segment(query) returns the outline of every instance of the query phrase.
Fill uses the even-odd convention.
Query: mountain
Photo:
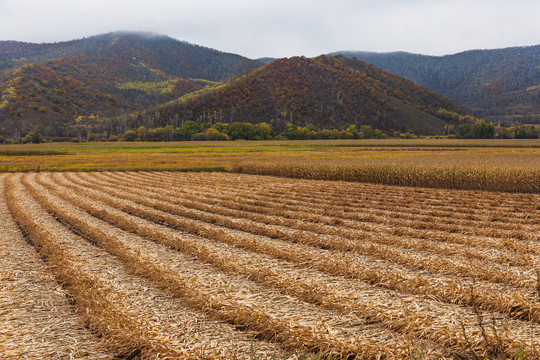
[[[163,35],[145,33],[115,32],[72,41],[50,44],[33,44],[9,41],[0,42],[0,133],[9,135],[26,133],[37,125],[45,135],[65,135],[76,117],[94,114],[101,116],[111,116],[121,112],[139,110],[178,98],[182,95],[221,81],[226,81],[262,65],[262,63],[239,56],[179,41]]]
[[[37,126],[46,138],[60,137],[64,139],[95,131],[112,134],[141,125],[150,128],[178,124],[186,120],[202,122],[269,122],[279,133],[289,122],[301,126],[312,124],[321,129],[343,128],[346,124],[367,125],[380,129],[425,134],[442,133],[449,122],[461,121],[469,111],[435,93],[359,60],[340,56],[322,56],[311,59],[301,57],[273,60],[269,58],[258,61],[183,42],[158,34],[126,32],[115,32],[72,41],[49,44],[33,44],[10,41],[0,42],[0,135],[21,137]]]
[[[129,56],[136,57],[138,61],[143,61],[153,68],[183,78],[200,78],[215,81],[223,81],[239,75],[245,71],[261,65],[261,63],[241,56],[227,53],[177,40],[165,35],[143,32],[114,32],[77,40],[48,44],[35,44],[11,41],[0,41],[0,69],[12,69],[28,64],[69,57],[73,55],[82,55],[101,60],[108,56],[115,56],[131,62],[136,61]]]
[[[144,118],[155,117],[154,124],[161,126],[184,120],[192,120],[200,122],[228,122],[241,121],[254,123],[269,122],[279,132],[285,128],[287,122],[300,126],[312,124],[321,129],[343,128],[346,124],[369,125],[379,129],[405,131],[424,134],[442,133],[447,123],[438,117],[442,112],[467,115],[468,111],[437,94],[411,82],[361,61],[341,56],[321,56],[313,59],[301,57],[275,60],[228,83],[210,87],[153,110],[139,114],[139,122]]]
[[[474,50],[446,56],[427,56],[403,52],[379,53],[352,51],[342,51],[331,54],[341,54],[359,59],[428,88],[472,110],[476,115],[488,120],[501,121],[507,123],[540,123],[540,45],[490,50]]]

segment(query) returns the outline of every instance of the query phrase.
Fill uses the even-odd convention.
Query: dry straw
[[[75,187],[78,192],[85,191],[90,198],[102,201],[125,211],[162,223],[208,238],[220,241],[228,241],[237,246],[249,246],[250,250],[261,251],[270,255],[283,258],[301,263],[308,263],[312,266],[316,266],[324,271],[332,273],[336,268],[336,264],[321,256],[315,261],[309,261],[314,258],[304,253],[293,252],[286,250],[281,251],[274,245],[266,250],[263,242],[254,239],[251,243],[245,243],[245,239],[239,240],[234,237],[224,235],[222,230],[205,229],[200,222],[193,221],[192,225],[184,220],[151,210],[144,210],[144,206],[135,206],[129,201],[120,201],[108,196],[100,195],[93,190],[81,187],[82,182],[71,175],[65,175],[80,185]],[[479,291],[479,295],[472,299],[467,293],[463,293],[463,287],[457,287],[452,291],[448,292],[452,286],[452,282],[448,282],[446,291],[439,286],[433,287],[433,295],[441,296],[448,301],[469,304],[481,304],[488,308],[498,308],[502,310],[514,305],[513,296],[505,296],[490,293],[494,291],[487,286],[484,291]],[[140,196],[128,194],[119,190],[105,186],[99,186],[92,182],[87,184],[106,193],[143,203],[150,201]],[[416,280],[400,278],[393,282],[395,288],[401,281],[403,289],[417,289],[429,292],[430,283],[426,282],[418,283],[416,275]],[[351,271],[351,262],[344,261],[339,273],[335,274],[357,277],[365,276],[365,268]],[[380,272],[375,282],[382,285],[390,279]],[[153,202],[153,208],[160,208],[159,204]],[[522,316],[514,312],[509,314],[518,317]],[[479,290],[483,289],[483,285],[479,285]],[[65,181],[63,185],[70,186]],[[372,277],[370,281],[375,281]],[[458,295],[461,291],[462,295]]]
[[[295,221],[285,218],[264,216],[251,212],[226,208],[215,205],[205,205],[201,199],[188,200],[184,197],[162,195],[156,184],[140,191],[141,184],[133,183],[129,184],[124,181],[109,181],[103,185],[139,195],[143,198],[157,200],[156,205],[170,213],[176,214],[195,219],[203,217],[219,225],[240,230],[248,228],[250,232],[275,238],[290,239],[294,241],[303,242],[303,237],[308,236],[312,238],[327,235],[338,236],[330,240],[335,245],[341,244],[341,248],[377,258],[388,258],[394,262],[416,267],[421,270],[428,270],[434,272],[453,273],[460,276],[467,276],[490,281],[511,284],[521,286],[531,279],[522,274],[523,269],[515,269],[499,266],[500,257],[491,263],[479,262],[478,258],[482,250],[466,251],[456,254],[456,246],[445,246],[441,244],[435,244],[431,241],[413,241],[397,236],[388,235],[380,236],[379,231],[373,232],[360,232],[355,229],[347,229],[341,221],[339,227],[316,224],[313,219],[309,222]],[[414,249],[418,251],[415,257],[401,254],[401,249]],[[186,212],[186,208],[203,212]],[[493,253],[485,251],[485,259]],[[480,274],[476,269],[486,266]],[[462,259],[464,254],[469,255],[467,259]],[[302,231],[299,239],[297,230]],[[224,221],[225,217],[232,221]]]
[[[163,295],[153,294],[151,289],[141,284],[137,279],[116,275],[125,280],[118,283],[110,282],[115,277],[113,269],[108,268],[109,263],[98,265],[104,255],[89,250],[91,246],[71,242],[77,238],[71,231],[59,224],[42,210],[30,196],[43,200],[42,195],[29,188],[29,192],[25,191],[19,177],[9,178],[7,196],[14,218],[27,232],[37,248],[53,267],[56,276],[63,282],[90,329],[100,334],[110,349],[120,357],[150,359],[248,358],[249,341],[244,341],[242,350],[238,344],[230,343],[218,348],[214,342],[220,343],[220,335],[213,341],[209,341],[191,329],[188,322],[184,327],[169,328],[171,324],[166,321],[156,321],[153,309],[142,310],[142,302],[146,306],[150,302],[162,309],[161,305],[154,303],[154,298],[163,303]],[[174,315],[174,304],[170,304],[167,311],[158,315],[165,320]],[[185,337],[181,342],[172,340],[181,336],[184,331]],[[89,263],[96,264],[98,268],[88,267]],[[25,185],[29,186],[28,179],[22,179]],[[140,298],[146,288],[145,294],[148,298]],[[220,331],[225,332],[227,328],[223,327]],[[105,282],[102,277],[110,278]],[[153,316],[148,319],[144,314]],[[137,295],[134,299],[130,294]]]
[[[75,308],[69,304],[68,299],[46,266],[41,260],[32,246],[27,243],[8,210],[3,181],[6,176],[2,175],[0,179],[0,262],[0,356],[9,359],[66,359],[70,357],[80,359],[111,359],[114,355],[105,350],[102,343],[80,324],[82,319],[75,314]]]
[[[392,185],[458,189],[535,193],[540,193],[540,169],[488,169],[455,167],[445,168],[381,165],[370,165],[350,166],[346,165],[336,166],[318,164],[282,163],[277,164],[271,163],[240,163],[233,168],[233,172],[262,175],[270,175],[306,179],[352,181]]]
[[[498,287],[491,284],[478,284],[479,295],[472,300],[467,296],[463,294],[463,287],[467,286],[450,279],[444,281],[436,280],[434,285],[428,278],[413,272],[406,281],[401,275],[389,276],[392,272],[382,271],[375,266],[370,272],[368,266],[357,271],[352,265],[354,257],[348,261],[343,261],[339,274],[384,284],[384,286],[393,289],[401,289],[411,292],[427,293],[444,301],[452,303],[478,306],[483,309],[500,311],[518,319],[540,319],[540,306],[532,299],[528,291],[521,290],[503,291],[503,287]],[[180,211],[172,206],[162,204],[139,196],[121,192],[107,186],[91,185],[105,194],[94,193],[91,197],[130,213],[162,223],[200,236],[220,240],[223,229],[202,228],[200,222],[187,220],[170,215],[166,211],[172,211],[177,215],[190,217],[190,211]],[[288,239],[299,244],[306,244],[322,248],[351,252],[364,251],[367,255],[371,252],[378,252],[384,256],[386,260],[407,262],[407,258],[402,256],[395,252],[383,253],[377,246],[347,241],[343,239],[330,239],[320,236],[314,236],[297,230],[296,236],[289,236]],[[197,218],[213,224],[224,226],[233,224],[229,219],[198,213]],[[316,256],[318,266],[327,262],[324,256]],[[269,229],[270,237],[278,238],[282,233]],[[65,175],[79,184],[78,191],[81,191],[80,185],[85,183],[75,179],[70,173]],[[245,226],[246,231],[253,232],[252,226]],[[131,201],[137,202],[147,206],[135,206]],[[116,196],[129,200],[114,200]],[[154,208],[163,211],[156,214]],[[325,271],[333,271],[322,265]],[[272,249],[270,255],[276,256]],[[286,259],[290,254],[284,254]],[[257,229],[264,229],[260,225]],[[260,246],[257,242],[253,246]],[[303,259],[314,258],[308,256]],[[335,268],[334,264],[331,269]]]
[[[379,359],[384,358],[534,358],[540,343],[540,306],[537,300],[538,275],[536,271],[538,215],[537,195],[396,187],[335,181],[327,182],[233,174],[111,173],[65,174],[11,175],[6,181],[6,199],[13,217],[68,291],[88,327],[102,336],[103,342],[116,353],[128,357],[153,358],[254,358],[243,341],[234,342],[239,333],[258,334],[253,347],[268,357],[271,349],[286,348],[290,353],[312,352],[339,358]],[[175,308],[181,303],[189,306],[199,326],[172,330],[170,321],[153,318],[168,308],[172,316],[188,316]],[[206,315],[225,327],[212,343],[197,332],[213,325],[202,320]],[[398,178],[415,183],[414,175],[403,173]],[[350,173],[330,172],[325,175],[347,177]],[[149,299],[141,297],[140,287],[146,287]],[[108,282],[115,272],[122,283]],[[303,178],[314,175],[307,170],[301,170]],[[261,338],[272,340],[277,345],[270,345]],[[230,323],[242,331],[230,330]]]
[[[215,247],[209,248],[189,240],[183,240],[172,235],[169,229],[163,229],[151,224],[147,225],[124,214],[101,210],[102,208],[78,196],[73,196],[71,200],[92,214],[114,225],[197,257],[212,264],[225,271],[241,274],[306,301],[345,313],[355,312],[371,321],[377,321],[392,329],[414,336],[419,334],[463,352],[468,349],[468,342],[461,333],[460,327],[455,327],[449,311],[454,312],[453,316],[463,319],[469,319],[469,323],[476,320],[476,314],[472,312],[467,313],[457,307],[452,310],[443,307],[437,314],[433,304],[426,307],[430,310],[426,313],[411,313],[404,317],[402,305],[398,302],[391,304],[395,299],[381,298],[369,301],[369,295],[373,289],[364,294],[351,294],[346,291],[348,285],[343,285],[341,292],[333,289],[336,285],[333,279],[333,285],[324,286],[324,280],[320,278],[311,281],[298,274],[287,276],[287,270],[275,266],[269,267],[251,260],[254,254],[239,262],[239,254],[231,255],[220,255]],[[479,329],[468,329],[468,338],[476,338],[477,351],[485,350],[485,346],[482,342],[483,336]],[[506,353],[511,353],[514,344],[520,342],[505,333]],[[490,343],[498,343],[493,335],[485,335]],[[67,192],[61,189],[56,189],[57,194],[66,194]],[[503,351],[505,344],[501,346],[491,351]],[[505,329],[498,329],[503,334]],[[50,189],[55,188],[49,184]]]
[[[219,286],[212,283],[211,277],[191,276],[180,274],[170,270],[156,258],[146,258],[150,255],[141,255],[137,250],[128,248],[120,239],[85,220],[79,218],[51,203],[46,204],[46,200],[41,196],[41,201],[57,216],[100,245],[123,260],[132,271],[150,278],[156,283],[172,292],[184,302],[221,320],[258,331],[261,335],[280,342],[287,348],[319,352],[342,356],[361,355],[365,358],[378,358],[382,356],[401,353],[405,351],[404,345],[391,347],[389,343],[382,347],[379,340],[348,335],[344,338],[333,330],[318,326],[308,325],[315,314],[303,313],[302,324],[283,314],[277,316],[261,304],[248,300],[256,294],[246,296],[244,300],[236,296],[228,296],[225,288],[220,291]],[[92,214],[112,222],[114,217],[107,213],[106,208],[87,202],[64,191],[55,191],[56,194],[77,203]],[[139,226],[137,222],[129,219],[124,220],[120,217],[115,219],[133,232]],[[145,235],[155,237],[155,230],[146,232]],[[214,289],[211,293],[207,293],[208,289]]]

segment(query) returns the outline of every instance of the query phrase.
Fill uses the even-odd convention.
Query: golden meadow
[[[377,140],[250,141],[220,142],[119,142],[75,144],[67,143],[54,143],[31,145],[0,145],[0,172],[57,171],[150,171],[154,170],[175,171],[228,171],[302,178],[367,182],[400,185],[521,192],[540,192],[540,139],[516,140],[399,139]]]

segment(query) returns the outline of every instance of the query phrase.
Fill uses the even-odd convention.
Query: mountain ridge
[[[140,113],[146,117],[142,122],[154,127],[186,120],[203,121],[263,121],[274,122],[278,130],[288,122],[301,126],[312,124],[319,128],[340,128],[347,124],[370,125],[376,128],[429,134],[440,133],[449,125],[461,121],[475,121],[468,110],[421,86],[361,61],[343,56],[296,57],[281,59],[263,58],[259,61],[181,41],[162,34],[120,31],[64,42],[41,44],[8,41],[0,42],[0,133],[10,135],[24,134],[38,125],[46,136],[61,136],[68,138],[78,126],[79,118],[90,118],[116,125],[108,125],[108,132],[118,132]],[[399,60],[406,56],[415,58],[423,55],[394,52],[390,55]]]
[[[271,124],[278,132],[284,129],[287,123],[299,126],[314,125],[318,128],[342,128],[348,124],[373,126],[377,129],[407,131],[430,134],[443,132],[447,123],[439,117],[441,108],[460,115],[468,115],[469,112],[441,96],[401,78],[376,68],[366,63],[340,56],[331,57],[323,55],[316,58],[295,57],[279,59],[220,86],[203,90],[196,97],[188,96],[177,101],[140,114],[140,118],[148,118],[157,112],[160,126],[166,126],[174,119],[182,121],[189,120],[200,122],[225,122],[242,121],[255,123],[264,121]]]
[[[75,118],[88,115],[111,116],[123,112],[139,110],[175,99],[186,93],[198,90],[206,84],[229,80],[263,64],[247,58],[176,40],[164,35],[128,32],[114,32],[68,42],[41,45],[17,43],[12,51],[3,53],[4,69],[0,74],[0,132],[9,135],[25,133],[38,125],[45,134],[67,133]],[[2,42],[0,47],[9,47],[14,42]],[[28,58],[16,58],[25,54]],[[10,59],[11,63],[7,65],[5,59]],[[14,58],[19,60],[17,64],[13,64]],[[45,57],[50,59],[38,61]]]
[[[358,51],[338,51],[330,54],[342,54],[349,57],[355,57],[437,92],[472,110],[476,115],[495,122],[513,123],[540,122],[540,45],[533,45],[497,49],[479,50],[469,50],[458,53],[441,56],[424,55],[405,52],[382,53]]]
[[[234,54],[176,39],[164,34],[141,31],[124,31],[120,31],[110,32],[72,40],[49,43],[35,43],[12,40],[8,40],[0,41],[0,70],[21,66],[26,64],[46,61],[81,53],[90,53],[103,48],[116,38],[121,37],[137,37],[152,40],[158,39],[169,41],[177,42],[181,44],[221,54],[239,56]],[[21,57],[26,58],[26,61],[21,59]]]

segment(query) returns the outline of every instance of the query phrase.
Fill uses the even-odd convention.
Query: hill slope
[[[173,119],[190,120],[208,122],[222,122],[245,121],[255,123],[264,121],[270,123],[279,131],[285,127],[287,122],[303,126],[313,124],[319,128],[342,128],[345,124],[368,125],[381,129],[407,131],[426,134],[441,133],[446,123],[435,116],[441,108],[461,114],[467,114],[467,111],[441,96],[403,79],[360,61],[342,56],[331,57],[322,56],[312,59],[298,57],[277,60],[240,77],[229,83],[201,91],[197,96],[189,95],[176,102],[157,108],[161,127]],[[139,115],[143,117],[152,116],[153,111]]]
[[[439,57],[413,54],[401,52],[383,53],[344,51],[333,53],[357,58],[428,88],[445,96],[470,109],[476,114],[488,120],[500,120],[508,122],[540,122],[540,45],[527,47],[519,47],[491,50],[477,50]]]
[[[17,133],[23,134],[38,125],[46,135],[66,135],[76,116],[94,114],[109,116],[125,111],[139,110],[166,102],[215,82],[228,80],[263,64],[246,58],[182,42],[162,35],[120,32],[101,35],[85,39],[53,44],[30,44],[14,42],[0,42],[0,67],[4,69],[0,76],[0,133],[10,136]]]

